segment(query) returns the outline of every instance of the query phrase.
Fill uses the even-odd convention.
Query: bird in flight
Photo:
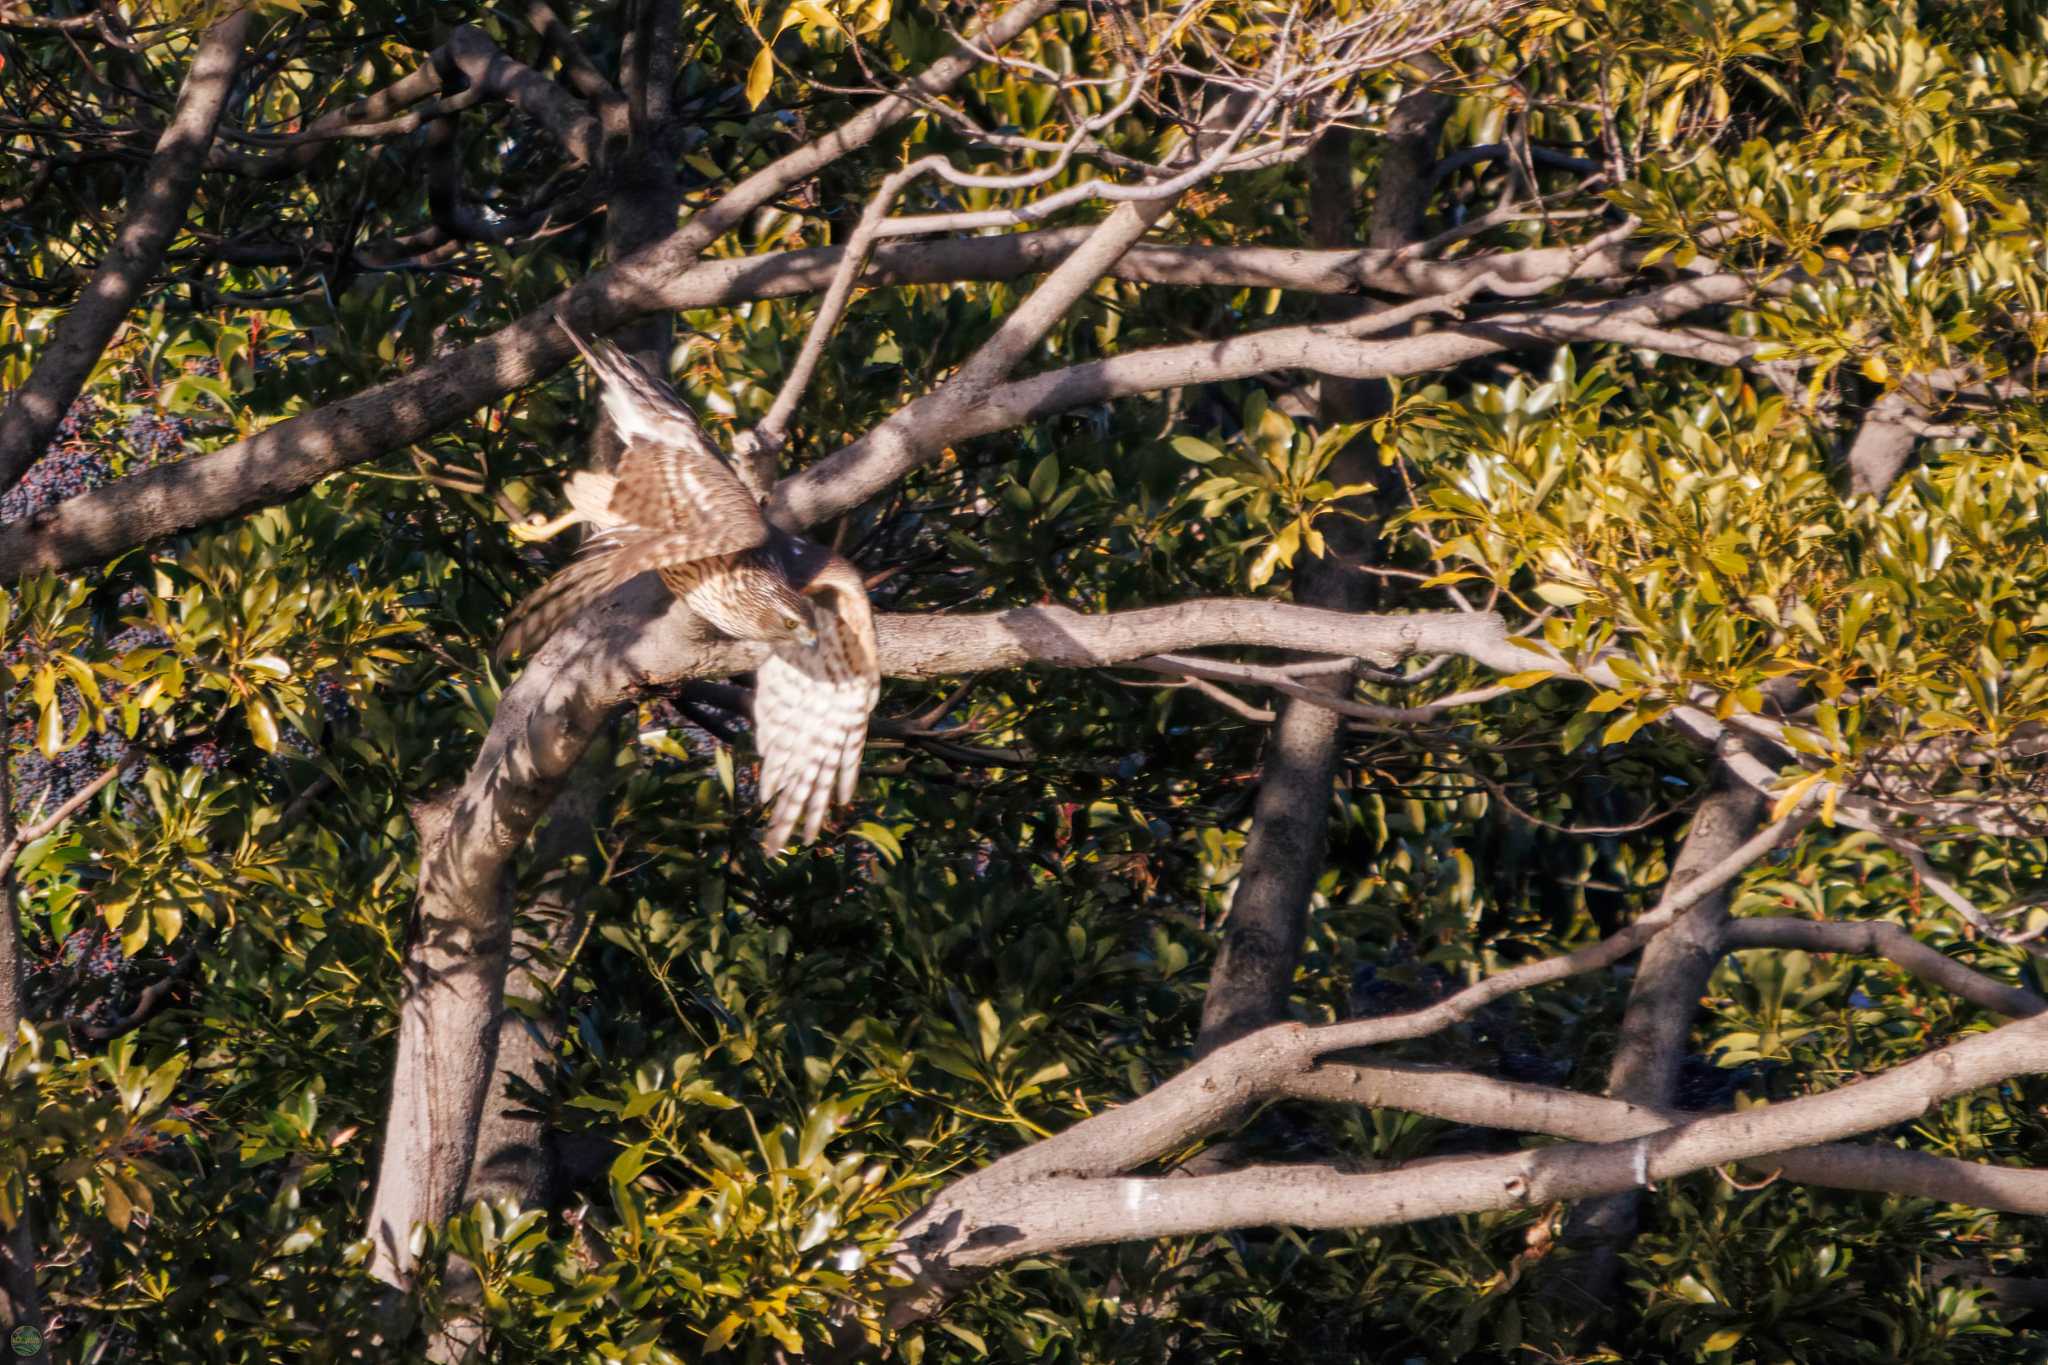
[[[533,651],[576,614],[648,570],[710,626],[729,638],[767,642],[772,650],[756,671],[752,721],[762,760],[758,794],[773,809],[763,846],[779,851],[799,829],[802,844],[815,840],[831,805],[853,797],[870,712],[879,696],[879,661],[874,625],[863,577],[852,563],[823,547],[775,528],[674,390],[604,338],[587,338],[556,317],[601,383],[601,401],[624,446],[613,473],[578,471],[564,481],[571,512],[543,526],[516,528],[523,539],[544,539],[581,520],[596,532],[582,554],[520,603],[509,618],[495,657]]]

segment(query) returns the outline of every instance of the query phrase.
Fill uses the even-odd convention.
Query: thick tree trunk
[[[1657,1109],[1673,1108],[1693,1024],[1709,978],[1723,953],[1731,888],[1723,888],[1688,911],[1645,948],[1620,1025],[1620,1042],[1609,1070],[1608,1096]],[[1571,1274],[1588,1310],[1602,1316],[1617,1304],[1622,1280],[1621,1256],[1640,1229],[1644,1192],[1633,1189],[1578,1205],[1567,1224],[1564,1241],[1583,1250],[1584,1260]],[[1699,808],[1672,868],[1665,895],[1671,895],[1729,855],[1758,831],[1764,816],[1762,797],[1723,768],[1716,788]]]
[[[581,924],[582,879],[560,868],[567,859],[588,849],[614,749],[600,739],[591,747],[553,806],[535,849],[536,867],[554,870],[524,917],[539,929],[515,928],[506,991],[530,1003],[531,1009],[500,1008],[494,1071],[479,1120],[474,1153],[462,1204],[507,1198],[526,1208],[545,1207],[553,1185],[546,1121],[516,1096],[520,1087],[544,1091],[563,1023],[548,983],[549,966],[567,951]],[[651,0],[623,40],[620,65],[625,93],[603,91],[630,112],[630,139],[616,173],[619,185],[607,205],[605,240],[608,258],[615,263],[674,232],[681,196],[668,143],[668,93],[675,74],[675,0]],[[616,332],[615,341],[655,373],[666,373],[672,329],[668,315],[655,312]],[[440,1323],[431,1334],[428,1357],[442,1364],[480,1358],[488,1346],[482,1323],[460,1317]],[[623,447],[610,421],[601,419],[589,442],[587,465],[601,471],[615,466]],[[473,1268],[452,1256],[445,1271],[448,1296],[455,1302],[475,1302],[481,1291]]]
[[[477,1137],[476,1117],[484,1108],[493,1080],[511,938],[502,868],[494,869],[488,889],[468,888],[460,877],[437,866],[456,862],[468,832],[454,818],[446,799],[418,806],[413,813],[421,848],[420,901],[408,954],[392,1091],[369,1230],[373,1241],[372,1272],[394,1286],[408,1287],[415,1258],[410,1241],[417,1222],[439,1223],[457,1210],[468,1183]]]
[[[555,1186],[547,1120],[524,1097],[529,1091],[547,1092],[564,1021],[551,985],[557,968],[583,934],[587,913],[582,900],[589,884],[586,876],[565,866],[573,856],[593,850],[591,832],[599,814],[613,749],[602,742],[593,745],[555,802],[535,847],[536,865],[553,870],[515,928],[504,1005],[498,1018],[495,1068],[477,1128],[475,1151],[462,1203],[508,1200],[525,1209],[549,1207]],[[428,1359],[447,1363],[484,1358],[487,1334],[480,1320],[453,1317],[432,1329]],[[444,1273],[449,1299],[471,1304],[481,1297],[481,1286],[469,1262],[451,1255]]]
[[[0,492],[12,487],[41,455],[136,300],[155,275],[166,246],[183,223],[255,21],[253,9],[238,9],[215,23],[202,37],[169,121],[144,172],[117,236],[75,304],[63,315],[30,376],[0,412]]]
[[[1211,974],[1197,1047],[1201,1055],[1285,1016],[1306,923],[1308,905],[1323,867],[1328,814],[1343,733],[1343,718],[1329,708],[1291,698],[1284,703],[1266,747],[1250,833],[1218,958]],[[1393,117],[1376,184],[1369,243],[1374,247],[1398,247],[1418,238],[1448,98],[1427,89],[1402,100]],[[1345,508],[1367,521],[1332,516],[1320,522],[1327,554],[1298,559],[1293,595],[1300,604],[1351,612],[1366,610],[1375,599],[1374,584],[1357,566],[1375,561],[1381,498],[1375,494],[1350,499]],[[1318,248],[1354,246],[1351,134],[1335,129],[1324,135],[1311,157],[1311,234]],[[1383,409],[1386,388],[1376,381],[1323,380],[1320,397],[1321,416],[1328,422],[1359,420]],[[1373,442],[1354,441],[1334,459],[1328,477],[1338,484],[1377,483],[1383,475]],[[1337,677],[1308,685],[1342,694],[1349,678]],[[1343,317],[1353,306],[1334,302],[1324,311]]]

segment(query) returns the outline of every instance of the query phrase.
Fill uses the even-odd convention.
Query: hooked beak
[[[799,621],[792,630],[792,635],[796,642],[807,649],[815,647],[817,640],[816,632],[812,625],[807,622]]]

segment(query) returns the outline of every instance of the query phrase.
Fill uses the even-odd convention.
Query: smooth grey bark
[[[1881,495],[1890,488],[1910,460],[1920,438],[1912,420],[1920,415],[1913,400],[1904,392],[1894,392],[1879,399],[1865,415],[1843,457],[1848,471],[1850,495]]]
[[[512,1198],[525,1207],[540,1207],[554,1184],[546,1123],[517,1094],[516,1086],[547,1093],[555,1051],[563,1033],[563,1016],[554,998],[553,977],[587,927],[585,900],[590,884],[586,873],[567,866],[571,858],[595,853],[592,835],[601,810],[612,754],[610,745],[596,744],[555,803],[535,846],[535,864],[551,870],[515,929],[507,993],[520,999],[521,1008],[508,1004],[500,1021],[496,1078],[483,1111],[466,1200]]]
[[[1409,1015],[1320,1026],[1275,1025],[1226,1045],[1154,1090],[1004,1158],[948,1187],[903,1227],[898,1259],[910,1280],[893,1305],[890,1321],[899,1327],[932,1313],[981,1269],[1036,1252],[1109,1241],[1270,1224],[1352,1228],[1489,1208],[1534,1207],[1633,1189],[1723,1161],[1763,1161],[1804,1182],[1901,1192],[1997,1208],[2048,1209],[2048,1181],[2040,1174],[1890,1149],[1822,1146],[1914,1117],[1949,1097],[2008,1076],[2048,1069],[2048,1017],[2039,1015],[1955,1043],[1888,1071],[1788,1103],[1708,1116],[1680,1116],[1629,1103],[1436,1068],[1348,1065],[1335,1058],[1359,1046],[1433,1033],[1516,990],[1605,968],[1727,883],[1799,824],[1772,825],[1622,933],[1566,957],[1511,968]],[[1281,1096],[1409,1110],[1487,1126],[1565,1136],[1583,1144],[1413,1165],[1382,1174],[1353,1174],[1318,1166],[1267,1167],[1209,1177],[1129,1177],[1135,1171]]]
[[[183,223],[255,22],[254,11],[243,7],[218,20],[203,34],[169,120],[157,143],[114,241],[76,302],[60,318],[28,379],[0,412],[0,492],[13,487],[47,448],[61,421],[144,288],[153,280],[167,245]]]
[[[548,1091],[565,1022],[552,985],[553,975],[586,929],[588,877],[568,864],[576,855],[594,852],[592,833],[607,785],[612,746],[598,742],[591,747],[554,803],[534,847],[536,866],[549,869],[545,881],[515,923],[504,1002],[498,1017],[493,1073],[478,1122],[475,1149],[462,1204],[506,1200],[526,1209],[549,1207],[556,1183],[546,1118],[531,1108],[527,1093]],[[443,1320],[431,1331],[426,1355],[438,1365],[485,1357],[489,1334],[480,1320],[460,1315]],[[450,1302],[473,1303],[481,1297],[481,1283],[467,1260],[450,1255],[443,1281]]]
[[[1849,1188],[1910,1189],[1931,1175],[1943,1190],[1984,1206],[2048,1210],[2048,1184],[2035,1173],[1873,1147],[1800,1152],[1921,1116],[1936,1103],[2007,1078],[2048,1069],[2048,1018],[2037,1017],[1971,1036],[1883,1073],[1782,1104],[1671,1121],[1633,1106],[1599,1138],[1493,1156],[1449,1159],[1365,1174],[1314,1164],[1254,1167],[1206,1177],[1100,1177],[1058,1170],[1028,1180],[961,1182],[946,1193],[951,1203],[920,1249],[927,1275],[941,1259],[950,1271],[976,1271],[1036,1254],[1110,1242],[1255,1227],[1362,1228],[1486,1210],[1527,1209],[1633,1189],[1726,1163],[1766,1158],[1778,1169],[1793,1161],[1813,1175]],[[1429,1084],[1440,1073],[1421,1072],[1407,1102],[1381,1092],[1381,1106],[1432,1109]],[[1372,1103],[1362,1067],[1354,1093]],[[1337,1081],[1345,1069],[1332,1066],[1318,1078]],[[1824,1158],[1840,1156],[1832,1171]]]
[[[1691,1025],[1708,977],[1721,956],[1731,892],[1725,888],[1693,908],[1646,948],[1634,981],[1606,1091],[1611,1097],[1662,1107],[1673,1105]],[[1705,868],[1716,864],[1757,831],[1764,816],[1762,797],[1750,786],[1724,774],[1713,793],[1701,804],[1674,863],[1667,891],[1683,889]]]
[[[1328,820],[1344,729],[1344,717],[1308,699],[1284,700],[1264,751],[1251,825],[1222,941],[1208,984],[1196,1049],[1198,1056],[1286,1016],[1313,891],[1324,864]],[[1448,98],[1427,88],[1401,100],[1392,115],[1375,185],[1370,246],[1394,250],[1419,239]],[[1299,604],[1350,613],[1369,609],[1376,596],[1372,579],[1357,570],[1378,560],[1379,490],[1344,500],[1343,513],[1319,520],[1327,551],[1318,557],[1303,549],[1295,570],[1293,598]],[[1318,249],[1354,246],[1353,135],[1335,128],[1322,136],[1309,159],[1311,236]],[[1325,377],[1318,402],[1324,423],[1363,420],[1385,409],[1385,389],[1376,383]],[[1327,477],[1339,485],[1380,483],[1384,476],[1372,441],[1353,440],[1333,459]],[[1315,679],[1309,686],[1338,695],[1349,691],[1348,675]],[[1324,310],[1333,318],[1346,317],[1356,308],[1338,303]]]
[[[1611,1098],[1657,1109],[1673,1108],[1693,1025],[1708,980],[1724,952],[1731,889],[1725,886],[1691,909],[1645,947],[1619,1027],[1619,1041],[1605,1091]],[[1588,1306],[1603,1314],[1618,1306],[1623,1267],[1620,1258],[1640,1230],[1644,1192],[1632,1189],[1578,1205],[1565,1225],[1564,1242],[1582,1248],[1585,1256],[1570,1277]],[[1672,868],[1665,896],[1681,890],[1756,833],[1764,814],[1762,796],[1723,768],[1716,786],[1697,811]]]
[[[477,1127],[494,1072],[511,938],[503,862],[494,863],[487,881],[471,886],[458,870],[473,856],[460,792],[416,807],[413,813],[421,849],[420,898],[407,955],[391,1102],[383,1132],[376,1191],[368,1221],[373,1244],[371,1271],[394,1286],[405,1286],[415,1260],[411,1240],[416,1224],[439,1224],[460,1208],[476,1149]],[[472,893],[461,897],[447,893],[452,883]]]

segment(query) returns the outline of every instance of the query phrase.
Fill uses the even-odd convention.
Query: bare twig
[[[15,832],[10,840],[0,846],[0,881],[8,877],[21,853],[27,846],[58,828],[89,803],[110,784],[141,761],[147,751],[140,746],[135,746],[46,816]]]

